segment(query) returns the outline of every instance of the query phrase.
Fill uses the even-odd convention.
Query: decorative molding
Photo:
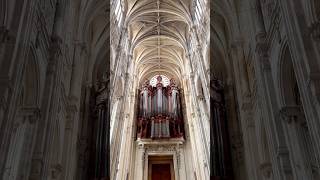
[[[0,81],[1,87],[0,85],[1,88],[6,87],[10,89],[12,89],[13,85],[12,81],[9,76],[0,76]]]
[[[269,162],[263,162],[265,163],[261,163],[260,166],[260,170],[265,178],[270,178],[272,174],[272,164]]]
[[[0,26],[0,43],[14,43],[16,38],[13,33],[8,30],[5,26]]]
[[[52,60],[57,58],[58,56],[62,55],[62,45],[63,41],[62,38],[56,35],[52,35],[51,38],[51,43],[49,49],[49,50]]]
[[[243,39],[239,38],[240,39],[235,40],[232,42],[230,47],[233,49],[240,48],[242,47],[244,43]]]
[[[20,111],[20,116],[24,118],[23,119],[22,122],[23,124],[26,119],[29,123],[33,124],[37,122],[40,118],[41,112],[40,114],[40,109],[36,107],[22,107]]]
[[[198,100],[200,101],[204,100],[204,95],[200,94],[202,95],[197,95]]]
[[[43,166],[43,160],[39,158],[37,159],[32,159],[31,166],[30,180],[31,179],[41,179],[40,177]]]
[[[312,24],[309,28],[309,32],[312,39],[318,42],[320,41],[320,21],[317,22]]]
[[[175,152],[176,150],[176,146],[172,145],[168,145],[162,144],[160,145],[153,145],[145,146],[146,152],[150,153],[151,152]]]
[[[276,153],[279,159],[282,171],[284,171],[284,173],[288,174],[292,174],[292,170],[290,162],[289,153],[288,149],[285,147],[278,147]]]
[[[89,54],[88,53],[88,48],[89,50],[88,46],[88,43],[86,42],[82,42],[78,40],[74,40],[74,45],[80,48],[81,49],[81,53]]]
[[[279,112],[281,119],[285,120],[287,123],[291,124],[292,122],[299,123],[305,123],[301,120],[304,119],[304,114],[303,116],[302,110],[300,106],[286,106],[282,108],[281,108]]]
[[[60,175],[61,175],[62,171],[63,168],[61,164],[56,164],[52,166],[51,169],[51,177],[54,179],[59,179]]]
[[[320,73],[313,73],[309,75],[309,77],[308,84],[311,90],[318,101],[319,104],[320,102]]]
[[[125,117],[127,120],[130,116],[130,114],[128,113],[127,114],[126,112]]]
[[[256,47],[255,50],[260,56],[264,57],[268,57],[268,53],[269,47],[267,43],[265,42],[266,40],[266,34],[263,32],[259,33],[255,36],[256,43]]]

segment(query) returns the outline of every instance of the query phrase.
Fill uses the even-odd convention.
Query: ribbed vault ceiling
[[[190,8],[190,0],[127,0],[127,15],[126,22],[128,25],[129,36],[131,40],[131,44],[133,49],[133,57],[136,63],[137,73],[141,82],[157,74],[164,74],[170,78],[174,78],[179,81],[184,71],[185,57],[185,53],[189,36],[189,28],[191,23]]]

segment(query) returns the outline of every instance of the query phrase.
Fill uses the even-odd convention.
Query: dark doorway
[[[170,164],[152,164],[152,180],[171,180],[171,175]]]
[[[156,156],[149,156],[148,159],[148,180],[175,180],[175,175],[174,171],[173,158],[172,156],[163,156],[160,155]]]

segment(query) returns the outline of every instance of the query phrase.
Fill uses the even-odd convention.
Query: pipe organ
[[[172,78],[168,86],[164,87],[161,76],[158,76],[156,86],[154,87],[150,85],[149,81],[145,82],[139,92],[139,100],[137,126],[137,134],[138,138],[166,138],[183,137],[183,127],[182,112],[180,98],[180,92],[174,80]]]

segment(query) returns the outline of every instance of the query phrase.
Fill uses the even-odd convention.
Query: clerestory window
[[[116,20],[118,24],[119,27],[121,24],[123,14],[122,9],[121,0],[117,0],[116,3],[115,14]]]
[[[198,0],[196,0],[195,11],[196,24],[197,23],[199,23],[201,19],[202,14],[202,10],[200,1]]]
[[[162,83],[164,87],[168,86],[170,82],[169,78],[164,75],[161,75],[159,76],[161,76],[162,80],[161,83]],[[150,85],[154,87],[156,87],[157,82],[157,78],[159,75],[156,75],[157,76],[152,77],[150,81]]]

